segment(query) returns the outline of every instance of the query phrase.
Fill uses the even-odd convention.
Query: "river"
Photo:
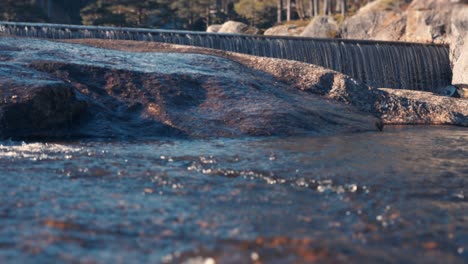
[[[55,262],[88,263],[156,263],[167,262],[204,263],[287,262],[304,263],[317,260],[321,262],[437,262],[466,263],[468,259],[468,132],[467,128],[414,126],[410,127],[388,127],[385,132],[360,133],[335,136],[316,136],[194,140],[166,139],[159,138],[127,141],[99,140],[86,140],[48,143],[3,141],[0,147],[1,184],[0,209],[0,263],[50,263]]]

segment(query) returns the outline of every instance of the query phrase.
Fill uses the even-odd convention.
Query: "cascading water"
[[[204,47],[261,56],[294,60],[323,66],[346,74],[371,86],[417,90],[432,91],[450,84],[452,76],[450,64],[448,47],[443,45],[433,45],[399,42],[384,42],[357,40],[300,38],[296,37],[273,37],[199,32],[107,27],[101,27],[49,24],[0,22],[0,33],[19,36],[41,38],[65,39],[88,38],[151,41]]]

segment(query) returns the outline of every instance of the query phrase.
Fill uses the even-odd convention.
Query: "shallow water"
[[[48,263],[65,261],[75,263],[150,263],[169,262],[204,263],[243,263],[251,261],[264,261],[269,263],[300,262],[422,262],[466,263],[468,259],[468,201],[467,197],[468,169],[468,129],[443,127],[389,127],[382,133],[366,133],[327,137],[304,137],[195,140],[97,141],[41,143],[1,142],[0,151],[0,263]]]

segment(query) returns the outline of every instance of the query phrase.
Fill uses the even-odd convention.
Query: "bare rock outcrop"
[[[364,39],[375,40],[392,41],[401,40],[404,36],[406,25],[406,15],[404,11],[397,6],[394,5],[392,1],[382,0],[378,0],[368,4],[362,8],[353,16],[345,20],[341,28],[341,37],[348,39]]]
[[[464,85],[464,87],[468,85],[468,4],[461,4],[457,8],[452,9],[451,20],[451,34],[450,38],[451,46],[451,59],[453,66],[453,78],[452,83],[458,86]]]
[[[451,0],[414,0],[408,8],[407,15],[407,23],[405,37],[405,41],[420,42],[427,42],[446,43],[450,29],[452,6]]]
[[[305,37],[322,38],[334,38],[338,36],[339,32],[339,28],[337,23],[332,16],[316,16],[307,26],[301,34],[301,36]]]
[[[428,92],[388,89],[378,89],[369,87],[341,73],[318,66],[294,61],[252,56],[203,48],[156,43],[146,43],[127,41],[114,42],[103,40],[73,40],[69,42],[80,43],[100,47],[117,49],[125,51],[152,52],[175,52],[209,54],[230,59],[250,68],[264,72],[270,75],[276,80],[290,87],[346,104],[352,105],[362,111],[369,113],[382,120],[384,124],[429,124],[468,126],[468,100],[442,96]]]
[[[273,76],[225,56],[213,56],[217,53],[206,49],[206,54],[196,54],[195,50],[188,52],[166,49],[165,53],[157,52],[148,53],[124,52],[113,49],[100,49],[81,45],[30,39],[1,37],[0,42],[0,55],[4,65],[0,71],[0,89],[3,100],[0,104],[0,133],[1,138],[18,137],[24,138],[71,137],[186,137],[190,138],[225,137],[314,134],[318,135],[365,131],[375,131],[381,128],[381,121],[351,105],[344,104],[290,87]],[[134,42],[109,41],[108,48]],[[253,56],[240,56],[253,63]],[[280,63],[282,60],[270,60],[269,64]],[[137,41],[136,46],[145,44]],[[91,45],[91,39],[84,42]]]

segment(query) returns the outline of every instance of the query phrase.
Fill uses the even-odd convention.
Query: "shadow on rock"
[[[269,74],[249,67],[229,59],[210,55],[179,53],[135,53],[86,47],[81,45],[50,42],[27,39],[0,38],[0,45],[18,47],[18,51],[4,52],[13,57],[0,72],[0,81],[4,98],[1,108],[3,114],[1,132],[3,137],[39,138],[88,137],[122,138],[161,137],[199,138],[214,137],[281,136],[308,134],[319,135],[380,130],[382,125],[379,120],[351,105],[343,104],[327,98],[297,90]]]

